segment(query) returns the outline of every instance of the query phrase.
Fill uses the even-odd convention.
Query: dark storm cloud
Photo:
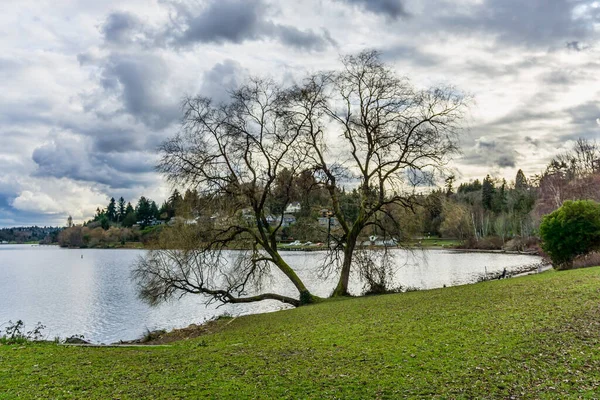
[[[149,184],[148,178],[144,178],[141,174],[152,172],[156,160],[150,155],[146,153],[131,152],[126,154],[102,153],[91,151],[83,142],[65,138],[58,138],[35,149],[32,155],[33,160],[37,166],[36,176],[44,177],[68,178],[73,180],[106,185],[111,188],[129,188]]]
[[[320,51],[325,49],[330,45],[336,45],[335,41],[331,37],[329,32],[325,30],[323,34],[320,35],[311,30],[307,30],[303,31],[293,26],[279,25],[273,25],[272,30],[273,36],[278,37],[283,44],[302,50],[306,50],[308,51],[313,50]]]
[[[188,14],[182,16],[187,26],[179,40],[181,44],[200,42],[209,42],[222,43],[227,42],[240,43],[246,40],[256,39],[261,36],[262,32],[263,22],[262,16],[264,6],[260,0],[250,0],[246,1],[238,0],[226,0],[224,1],[213,1],[200,13],[196,15]]]
[[[513,153],[505,154],[500,155],[497,159],[496,162],[497,165],[502,168],[510,167],[514,168],[516,164],[516,158],[514,152]]]
[[[102,162],[107,164],[120,173],[131,174],[145,174],[155,171],[156,159],[148,154],[140,152],[130,152],[124,156],[121,154],[111,153],[103,155]]]
[[[311,30],[302,30],[293,26],[274,23],[267,18],[268,6],[261,0],[211,0],[204,8],[199,11],[181,4],[177,4],[177,24],[165,31],[162,38],[157,38],[157,42],[173,43],[178,46],[187,46],[199,43],[214,43],[218,44],[231,43],[239,44],[250,40],[275,39],[288,46],[301,50],[318,51],[323,50],[333,42],[326,29],[322,35]]]
[[[485,165],[491,167],[498,167],[502,168],[515,167],[519,153],[514,149],[520,146],[517,139],[511,136],[501,136],[493,138],[489,136],[482,136],[469,143],[469,140],[464,140],[463,145],[464,151],[460,161],[469,165]]]
[[[166,99],[163,86],[169,74],[168,69],[161,58],[154,56],[136,56],[113,54],[104,67],[102,82],[104,89],[117,92],[121,97],[125,111],[139,119],[147,125],[156,129],[161,129],[167,126],[177,119],[179,115],[179,108],[177,103],[173,100]]]
[[[117,130],[97,131],[93,137],[93,150],[100,153],[125,153],[130,151],[141,150],[144,148],[144,143],[142,135],[139,133],[123,129],[115,129]]]
[[[409,15],[405,8],[403,1],[399,0],[337,0],[359,7],[367,11],[387,16],[393,19],[397,19],[409,16]]]
[[[111,122],[109,118],[108,120],[102,120],[64,121],[61,125],[62,129],[76,135],[89,138],[91,142],[91,151],[98,153],[125,153],[135,151],[153,150],[157,147],[153,144],[149,144],[149,140],[155,133],[136,126],[121,125],[117,122]]]

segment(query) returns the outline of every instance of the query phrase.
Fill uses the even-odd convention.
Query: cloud
[[[12,203],[13,207],[19,210],[37,212],[47,214],[59,213],[63,210],[59,203],[45,193],[41,192],[34,193],[25,189]]]
[[[211,1],[207,7],[198,14],[185,14],[181,16],[187,25],[179,39],[179,44],[189,44],[197,42],[207,42],[222,43],[226,42],[241,43],[246,40],[258,39],[262,35],[263,23],[262,15],[265,6],[258,0],[227,0],[223,1]]]
[[[51,141],[41,145],[33,151],[32,158],[37,166],[35,176],[42,177],[67,178],[92,184],[100,184],[113,189],[129,188],[149,185],[154,181],[155,177],[153,173],[157,156],[146,153],[135,152],[119,153],[101,153],[94,151],[87,140],[78,136],[64,134],[56,137]]]
[[[132,42],[136,33],[142,26],[140,20],[133,14],[126,12],[111,12],[108,16],[104,24],[102,25],[101,30],[107,42],[116,43],[120,43],[120,44]]]
[[[593,4],[593,1],[583,1],[571,2],[563,0],[489,0],[471,4],[470,12],[463,15],[452,14],[441,19],[442,24],[455,31],[471,32],[476,31],[488,32],[495,35],[500,41],[522,46],[562,46],[566,43],[572,43],[571,47],[579,47],[575,43],[594,34],[594,23],[598,23],[598,14],[578,17],[577,12],[581,13],[580,7]]]
[[[239,63],[231,59],[227,59],[221,63],[217,63],[209,70],[204,73],[202,85],[199,92],[201,96],[210,98],[217,103],[226,102],[229,100],[229,93],[239,87],[241,82],[248,73]]]
[[[396,19],[408,17],[409,15],[405,8],[403,0],[338,0],[354,6],[359,7],[367,11],[378,14],[384,15],[392,19]]]
[[[382,50],[383,57],[388,61],[407,61],[415,65],[422,67],[431,67],[443,63],[444,61],[443,57],[423,51],[414,45],[408,45],[401,44],[388,47]]]
[[[516,153],[512,152],[508,154],[503,154],[501,155],[496,159],[496,163],[499,167],[504,168],[509,167],[514,168],[516,164],[516,159],[515,154]]]
[[[189,46],[201,43],[212,43],[217,44],[232,43],[239,44],[249,41],[268,39],[278,40],[283,44],[299,50],[312,51],[322,51],[330,45],[335,43],[326,30],[321,35],[311,30],[301,30],[295,26],[276,23],[266,17],[270,7],[261,0],[210,0],[205,7],[199,10],[179,3],[176,7],[176,25],[168,28],[163,34],[165,42],[171,42],[178,46]]]
[[[311,51],[311,50],[320,51],[325,50],[330,45],[336,45],[336,43],[326,29],[321,36],[310,29],[303,31],[293,26],[279,25],[272,25],[271,30],[274,36],[279,38],[282,43],[291,47],[302,50]]]
[[[511,139],[504,137],[494,138],[486,136],[481,136],[475,140],[474,146],[466,148],[460,161],[468,165],[484,165],[490,168],[515,168],[519,154],[515,149],[519,144],[513,143]]]
[[[0,205],[0,219],[13,219],[31,224],[40,224],[40,221],[46,221],[45,224],[64,225],[68,215],[72,215],[76,221],[81,222],[93,214],[95,209],[107,205],[109,197],[103,193],[100,187],[83,187],[65,178],[46,177],[22,182],[21,186],[12,199],[7,199],[8,206]]]
[[[122,100],[124,111],[143,121],[144,123],[157,129],[162,129],[177,119],[179,115],[178,99],[173,99],[165,86],[170,74],[169,69],[162,58],[156,55],[144,54],[129,55],[116,53],[110,56],[103,67],[101,84],[106,91],[116,93]]]

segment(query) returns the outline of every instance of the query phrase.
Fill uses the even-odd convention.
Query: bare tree
[[[184,115],[181,133],[163,144],[159,169],[173,184],[197,188],[204,197],[211,200],[209,208],[213,214],[211,224],[203,224],[201,231],[160,245],[138,263],[134,276],[140,287],[141,296],[153,304],[167,299],[177,293],[198,293],[223,303],[235,303],[274,299],[297,306],[316,300],[293,269],[280,257],[276,236],[283,224],[283,214],[287,204],[291,201],[289,194],[279,189],[275,197],[273,191],[277,179],[292,179],[300,174],[300,168],[304,166],[306,155],[298,141],[304,129],[304,123],[291,117],[289,111],[290,95],[270,80],[253,79],[246,85],[232,93],[230,105],[215,105],[208,99],[199,97],[186,99],[183,105]],[[298,292],[298,299],[274,293],[260,293],[260,283],[271,274],[272,267],[283,274],[294,286]],[[234,260],[227,250],[232,248],[243,248]],[[275,198],[278,206],[278,214],[268,208]],[[279,182],[278,187],[286,187],[286,182]]]
[[[553,158],[543,173],[536,177],[538,199],[535,209],[537,217],[547,214],[560,207],[564,201],[588,199],[600,200],[600,191],[597,184],[600,174],[600,147],[597,142],[579,138],[570,150],[564,152]]]
[[[161,244],[139,263],[134,273],[143,298],[154,304],[179,293],[200,293],[224,304],[273,299],[297,306],[318,300],[279,254],[277,236],[283,229],[285,207],[299,195],[294,180],[305,180],[308,170],[316,186],[326,192],[339,228],[327,239],[335,243],[322,269],[340,274],[333,296],[347,295],[350,276],[353,268],[378,292],[390,280],[390,257],[358,253],[361,235],[375,232],[386,244],[393,243],[403,230],[396,209],[411,209],[416,201],[415,187],[432,184],[436,172],[443,170],[450,157],[457,152],[457,135],[466,105],[465,98],[450,87],[417,91],[406,78],[400,78],[382,62],[377,52],[366,52],[344,58],[341,72],[321,73],[310,77],[302,84],[285,90],[271,81],[255,79],[232,94],[232,102],[227,105],[213,105],[208,98],[190,98],[185,101],[181,133],[164,144],[159,169],[172,183],[197,189],[213,210],[210,222],[187,234]],[[298,292],[298,298],[259,291],[261,282],[275,271],[285,276]],[[347,182],[356,182],[358,205],[351,215],[345,212],[341,195]],[[230,248],[245,248],[232,258]]]
[[[457,137],[467,104],[466,98],[451,87],[441,87],[424,90],[416,90],[406,78],[399,77],[381,61],[380,56],[376,51],[367,51],[354,56],[343,57],[343,70],[313,76],[299,92],[303,101],[297,119],[308,122],[304,126],[307,130],[306,140],[311,148],[310,159],[321,182],[330,195],[332,208],[343,232],[338,250],[343,252],[339,280],[332,296],[348,296],[348,285],[353,263],[353,256],[361,235],[373,225],[385,236],[388,230],[381,222],[385,218],[394,220],[394,216],[388,212],[388,206],[394,204],[409,208],[416,202],[414,187],[432,185],[435,173],[443,170],[452,155],[457,153]],[[340,206],[339,195],[345,180],[357,182],[360,199],[359,212],[355,219],[348,219]],[[327,125],[336,129],[333,134],[325,134]]]

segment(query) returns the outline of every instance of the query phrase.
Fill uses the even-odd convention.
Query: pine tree
[[[155,201],[151,201],[150,206],[150,214],[153,220],[154,219],[158,219],[160,215],[159,210]]]
[[[169,219],[170,218],[174,217],[178,210],[181,206],[183,201],[183,199],[181,195],[177,189],[174,189],[173,193],[171,195],[168,200],[168,203],[170,207]]]
[[[528,185],[527,179],[521,169],[519,169],[516,176],[515,181],[515,189],[519,191],[522,191],[527,189]]]
[[[107,207],[106,212],[106,216],[109,222],[116,222],[117,218],[117,213],[116,202],[114,198],[115,197],[111,197],[109,204]]]
[[[117,211],[118,215],[117,220],[121,222],[125,218],[126,214],[126,206],[125,201],[123,197],[120,197],[118,201],[118,207]]]
[[[507,211],[507,200],[506,185],[506,181],[507,180],[503,179],[501,187],[499,189],[494,191],[494,197],[492,207],[493,205],[493,211],[497,213],[501,213],[502,212]]]
[[[491,177],[487,175],[483,182],[482,187],[482,205],[485,210],[492,210],[493,206],[494,192],[495,192],[494,183]]]
[[[135,210],[137,217],[138,221],[143,227],[148,226],[153,218],[153,211],[151,206],[151,202],[142,195],[139,200]]]

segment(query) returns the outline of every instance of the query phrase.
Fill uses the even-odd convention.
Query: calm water
[[[52,246],[0,245],[0,330],[2,331],[9,320],[23,320],[29,329],[39,321],[46,325],[44,333],[50,340],[57,336],[62,338],[81,333],[88,341],[108,343],[138,338],[148,329],[184,327],[192,323],[200,323],[217,315],[228,313],[234,315],[275,311],[286,307],[272,300],[253,304],[217,306],[205,306],[203,297],[191,295],[153,309],[137,299],[134,286],[129,279],[129,273],[136,259],[144,254],[144,250],[69,250]],[[462,253],[438,250],[408,252],[399,249],[395,253],[397,263],[396,284],[426,289],[474,282],[483,271],[494,272],[539,262],[540,258],[531,256],[482,253]],[[323,280],[316,277],[315,266],[323,255],[317,252],[286,252],[283,257],[295,268],[313,293],[322,296],[328,296],[335,284],[335,278]],[[271,290],[294,296],[293,287],[280,277],[275,277],[267,284]],[[362,285],[355,281],[350,289],[355,295],[361,292]]]

